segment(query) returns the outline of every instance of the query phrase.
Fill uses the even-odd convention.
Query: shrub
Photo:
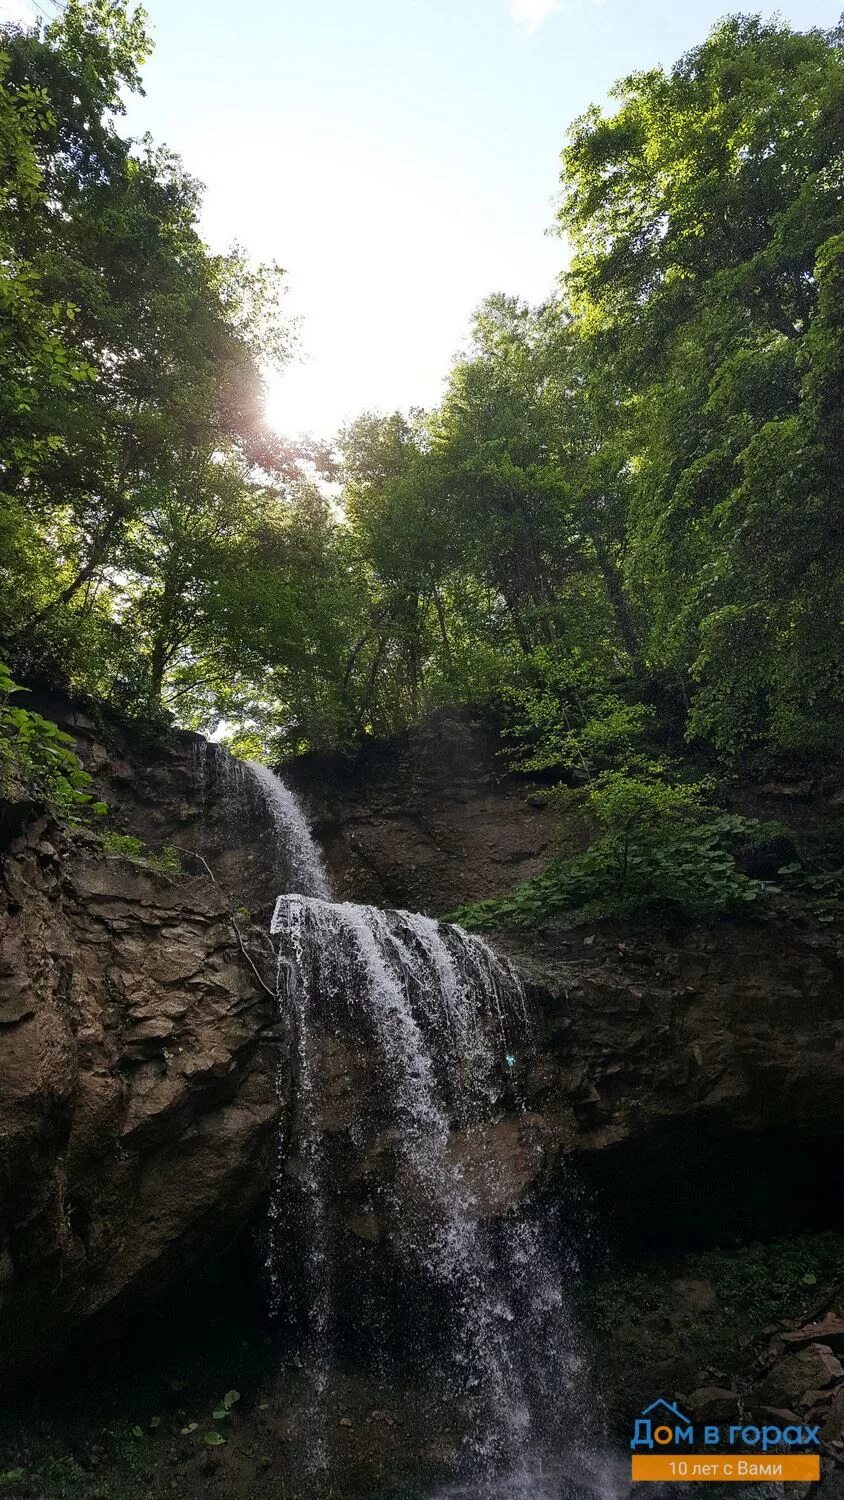
[[[594,664],[585,662],[576,655],[563,658],[553,648],[539,647],[532,652],[529,662],[522,664],[519,676],[500,695],[507,718],[506,739],[513,742],[508,755],[513,767],[525,772],[543,772],[551,770],[564,774],[589,775],[596,769],[645,768],[645,739],[654,711],[639,701],[630,701],[594,672]]]
[[[0,796],[8,801],[31,800],[45,805],[55,814],[70,823],[78,823],[83,809],[90,813],[104,814],[107,810],[105,803],[94,801],[86,789],[92,778],[83,770],[75,752],[73,739],[48,719],[10,702],[12,696],[26,691],[13,681],[7,667],[0,662]]]
[[[487,928],[536,924],[574,912],[592,916],[623,915],[649,908],[666,907],[693,917],[709,917],[745,907],[759,900],[770,887],[740,872],[735,861],[736,852],[770,833],[769,826],[715,809],[705,799],[705,784],[675,785],[659,780],[645,780],[624,772],[606,772],[581,791],[564,793],[568,800],[583,805],[596,832],[586,852],[554,861],[543,874],[522,884],[512,894],[461,909],[455,916],[469,926]]]

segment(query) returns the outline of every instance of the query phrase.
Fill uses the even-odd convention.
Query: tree
[[[14,100],[29,100],[28,181],[38,184],[3,222],[16,283],[37,289],[38,305],[63,324],[63,344],[48,346],[61,375],[42,380],[15,414],[18,431],[2,451],[3,531],[15,538],[15,593],[8,573],[0,623],[17,670],[39,670],[92,689],[119,682],[121,700],[140,705],[159,699],[166,670],[185,642],[184,633],[209,580],[197,576],[174,598],[189,553],[196,568],[212,559],[197,539],[215,535],[222,500],[259,473],[284,484],[294,468],[290,451],[269,429],[264,418],[262,368],[287,356],[288,329],[280,313],[278,267],[251,268],[240,251],[213,256],[198,233],[199,189],[171,153],[122,139],[111,116],[120,111],[120,86],[139,87],[139,67],[148,50],[142,14],[102,0],[71,0],[60,19],[42,31],[7,31],[8,76]],[[143,616],[153,639],[151,660],[135,656],[131,684],[118,661],[129,618],[136,619],[144,596]],[[164,570],[160,578],[136,575],[158,557]]]
[[[646,652],[652,668],[674,672],[692,701],[689,729],[729,755],[819,750],[830,744],[842,721],[841,683],[810,638],[841,640],[835,618],[843,568],[829,445],[822,455],[811,405],[823,269],[842,230],[844,55],[840,31],[799,33],[755,18],[731,17],[667,74],[660,69],[627,78],[614,90],[620,106],[610,117],[592,109],[574,128],[563,158],[565,181],[559,220],[576,249],[567,285],[573,309],[593,357],[627,399],[632,486],[626,576],[649,624]]]

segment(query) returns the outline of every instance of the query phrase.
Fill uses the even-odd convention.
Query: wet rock
[[[821,1435],[824,1441],[831,1444],[844,1443],[844,1386],[840,1386],[835,1392],[824,1417]]]
[[[837,1464],[829,1464],[823,1474],[819,1485],[813,1489],[813,1500],[844,1500],[844,1468]]]
[[[792,1407],[800,1404],[807,1391],[825,1388],[844,1377],[844,1368],[829,1347],[815,1343],[781,1359],[770,1369],[764,1379],[754,1390],[751,1398],[771,1405]]]
[[[381,1222],[371,1209],[366,1212],[348,1214],[345,1219],[346,1227],[359,1239],[373,1244],[380,1240],[383,1232]]]
[[[203,1263],[238,1227],[264,1191],[275,1160],[276,1069],[285,1047],[273,1004],[240,952],[227,912],[245,905],[258,917],[237,919],[272,986],[272,962],[261,932],[279,880],[259,822],[225,790],[225,767],[198,736],[177,736],[168,748],[133,748],[123,731],[106,736],[81,720],[72,727],[117,831],[183,848],[186,874],[166,882],[126,860],[104,859],[93,843],[70,856],[56,831],[29,805],[5,830],[13,844],[0,893],[0,1023],[0,1243],[10,1248],[0,1325],[0,1365],[17,1375],[58,1353],[99,1317],[115,1323],[153,1297],[176,1272]],[[483,1214],[499,1214],[532,1192],[565,1190],[563,1159],[573,1153],[611,1203],[619,1240],[628,1204],[634,1232],[662,1213],[674,1229],[678,1195],[699,1201],[710,1218],[716,1198],[700,1185],[700,1158],[709,1141],[721,1139],[732,1172],[736,1142],[766,1141],[776,1132],[816,1155],[819,1140],[840,1159],[843,1042],[834,935],[751,925],[722,922],[715,941],[710,928],[589,923],[585,934],[550,930],[503,940],[527,979],[538,1040],[527,1037],[479,1132],[454,1131],[451,1149]],[[293,768],[316,808],[342,894],[436,911],[503,889],[545,864],[550,831],[525,782],[504,777],[491,738],[460,714],[455,725],[438,718],[402,747],[367,749],[359,766]],[[379,1214],[400,1154],[385,1122],[368,1117],[373,1049],[329,1025],[320,1043],[327,1059],[320,1125],[340,1172],[343,1220],[356,1254],[374,1259],[387,1249]],[[693,1277],[676,1280],[660,1333],[716,1310],[713,1286]],[[764,1399],[780,1407],[824,1388],[830,1372],[812,1370]],[[811,1327],[797,1332],[795,1357],[823,1341]],[[697,1390],[722,1389],[720,1371],[696,1376]],[[794,1179],[774,1153],[777,1187]]]
[[[160,1292],[171,1279],[208,1260],[243,1224],[269,1182],[278,1109],[273,1084],[276,1063],[265,1056],[261,1036],[273,1008],[238,946],[219,891],[211,884],[163,882],[126,862],[104,862],[94,849],[69,854],[62,883],[48,890],[38,878],[40,861],[52,864],[60,833],[55,829],[34,855],[8,859],[0,889],[0,930],[13,974],[0,977],[19,986],[13,1010],[0,999],[0,1021],[7,1020],[0,1056],[0,1245],[4,1246],[0,1341],[0,1383],[14,1384],[54,1361],[88,1324],[106,1333]],[[249,931],[250,950],[271,973],[271,953],[264,935]],[[208,982],[191,989],[185,978],[206,975]],[[179,906],[192,920],[172,923]]]
[[[813,1343],[820,1343],[830,1348],[838,1356],[844,1354],[844,1318],[834,1312],[830,1312],[818,1322],[808,1324],[795,1331],[785,1332],[780,1335],[783,1344],[790,1348],[801,1348]]]
[[[782,1428],[789,1425],[799,1425],[801,1419],[796,1413],[785,1407],[774,1407],[754,1404],[750,1414],[757,1425],[759,1423],[778,1426]]]
[[[350,899],[441,914],[465,902],[493,895],[542,870],[551,849],[552,823],[546,792],[524,777],[506,776],[497,735],[467,712],[449,709],[438,711],[398,741],[365,746],[358,757],[304,756],[285,768],[285,776],[316,813],[318,829],[339,894]]]
[[[557,1154],[547,1122],[541,1116],[526,1114],[500,1120],[484,1127],[453,1133],[449,1146],[449,1157],[459,1168],[482,1217],[499,1215],[516,1205],[552,1166]]]
[[[680,1309],[693,1316],[715,1309],[719,1303],[712,1282],[704,1278],[678,1278],[671,1283],[671,1289],[677,1300]]]

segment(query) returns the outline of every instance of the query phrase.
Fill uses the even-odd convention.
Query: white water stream
[[[516,1057],[530,1046],[531,1019],[521,982],[513,968],[480,938],[422,915],[331,901],[326,869],[294,794],[265,768],[253,764],[295,891],[278,897],[270,929],[278,941],[278,999],[292,1038],[295,1080],[295,1138],[281,1143],[285,1159],[295,1158],[295,1192],[280,1170],[271,1213],[268,1265],[275,1303],[282,1299],[286,1282],[285,1250],[292,1227],[302,1247],[310,1300],[302,1355],[312,1379],[317,1406],[327,1390],[337,1351],[338,1297],[351,1292],[337,1286],[335,1259],[338,1214],[324,1123],[325,1059],[335,1038],[353,1028],[367,1061],[368,1092],[360,1107],[372,1118],[386,1123],[392,1168],[386,1175],[379,1215],[409,1303],[420,1282],[442,1298],[448,1330],[440,1370],[444,1403],[456,1402],[466,1436],[458,1466],[469,1485],[442,1494],[544,1500],[581,1491],[584,1453],[592,1444],[588,1376],[551,1226],[542,1215],[517,1204],[499,1220],[486,1212],[453,1145],[455,1131],[483,1143],[485,1127],[501,1119]],[[588,1487],[606,1495],[614,1487],[601,1483]],[[507,1169],[492,1154],[490,1170]]]
[[[295,878],[295,887],[300,894],[327,898],[330,894],[329,880],[322,856],[300,804],[291,790],[267,766],[248,760],[246,764],[258,783],[273,827],[275,844],[288,863]]]

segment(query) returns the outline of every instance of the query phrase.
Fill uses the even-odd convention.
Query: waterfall
[[[342,1169],[338,1170],[330,1116],[331,1060],[342,1037],[366,1059],[365,1120],[356,1122],[355,1152],[378,1151],[383,1158],[367,1205],[373,1234],[393,1260],[401,1295],[409,1299],[406,1322],[412,1326],[413,1288],[436,1295],[449,1332],[434,1377],[461,1412],[466,1438],[462,1466],[470,1476],[483,1476],[484,1489],[465,1493],[506,1495],[539,1497],[560,1491],[538,1487],[533,1466],[557,1446],[562,1428],[585,1422],[589,1379],[547,1224],[516,1206],[499,1221],[484,1210],[481,1194],[454,1143],[458,1138],[483,1147],[484,1129],[512,1105],[512,1069],[531,1044],[531,1015],[519,977],[482,939],[424,916],[302,896],[280,896],[270,929],[278,939],[279,1005],[290,1026],[297,1077],[295,1140],[285,1143],[293,1161],[278,1179],[271,1216],[269,1259],[276,1300],[292,1235],[300,1245],[311,1293],[303,1348],[317,1397],[326,1390],[337,1354],[338,1290],[336,1283]]]
[[[326,898],[331,894],[328,875],[320,852],[298,800],[281,779],[265,766],[252,760],[246,764],[259,785],[260,791],[269,813],[274,835],[275,846],[282,865],[286,862],[289,868],[294,887],[300,894]]]
[[[288,1035],[294,1099],[282,1135],[266,1238],[272,1311],[287,1315],[313,1396],[308,1408],[308,1465],[312,1471],[330,1463],[326,1409],[333,1374],[342,1366],[345,1305],[352,1299],[360,1352],[384,1374],[400,1350],[414,1380],[426,1381],[438,1410],[458,1414],[463,1444],[453,1466],[457,1487],[437,1493],[472,1500],[556,1500],[562,1495],[616,1492],[616,1479],[598,1452],[589,1377],[567,1288],[576,1271],[560,1252],[560,1228],[551,1210],[526,1203],[508,1181],[507,1149],[490,1145],[493,1131],[523,1114],[518,1088],[533,1047],[533,1017],[522,983],[513,967],[480,937],[423,915],[331,900],[327,871],[296,796],[265,767],[248,762],[269,813],[278,863],[297,892],[277,897],[270,928],[278,943],[277,988],[280,1016]],[[298,1285],[301,1305],[290,1313],[292,1284]],[[363,1265],[365,1287],[349,1283]]]

